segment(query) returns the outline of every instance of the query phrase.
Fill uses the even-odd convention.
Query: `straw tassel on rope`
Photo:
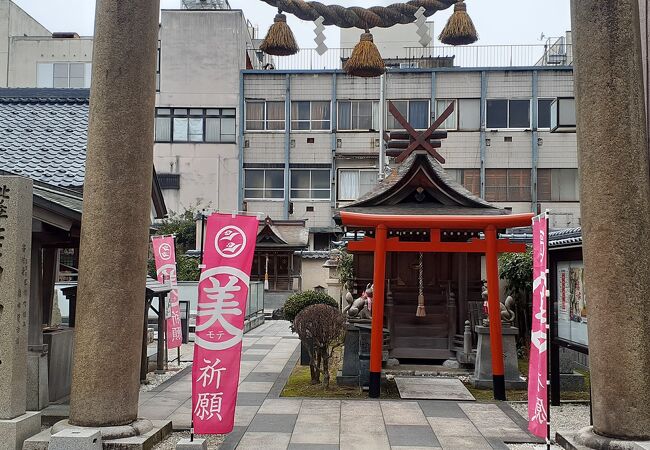
[[[439,37],[439,38],[442,43],[456,46],[472,44],[478,40],[478,35],[474,25],[467,11],[467,7],[463,0],[462,0],[454,5],[454,11],[445,27]]]
[[[277,56],[287,56],[295,54],[299,51],[299,48],[294,35],[287,22],[286,16],[280,12],[275,16],[274,23],[269,30],[264,40],[260,46],[260,49],[267,54]]]
[[[426,311],[424,303],[425,299],[424,298],[424,294],[423,287],[424,289],[423,270],[423,253],[421,252],[419,253],[418,276],[418,280],[419,286],[418,305],[416,313],[416,317],[426,317]]]
[[[360,41],[355,47],[351,56],[345,64],[344,69],[350,75],[360,77],[378,77],[385,73],[385,63],[373,41],[373,35],[367,30],[361,37]]]

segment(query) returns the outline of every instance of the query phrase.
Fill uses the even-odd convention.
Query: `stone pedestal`
[[[348,322],[344,348],[343,365],[342,369],[337,375],[337,384],[349,386],[358,386],[362,388],[369,388],[370,360],[371,325],[368,321]],[[384,337],[384,348],[387,348],[388,329],[383,329]],[[388,351],[383,351],[382,356],[382,363],[384,366],[388,358]]]
[[[48,449],[49,450],[102,450],[102,436],[98,429],[83,429],[79,430],[73,429],[66,429],[52,436]]]
[[[70,406],[70,423],[80,426],[97,427],[126,425],[135,421],[138,413],[139,381],[144,314],[144,299],[149,238],[152,182],[156,51],[159,27],[159,0],[97,1],[86,166],[84,189],[84,206],[81,231],[78,292]]]
[[[26,440],[40,431],[41,421],[40,412],[28,412],[12,419],[0,420],[0,447],[4,450],[23,450],[23,444]]]
[[[342,369],[337,375],[337,384],[345,386],[359,386],[359,329],[352,324],[347,324],[346,329],[346,333],[344,345],[343,362]]]
[[[474,374],[472,378],[472,382],[476,388],[487,389],[492,388],[492,365],[490,339],[490,331],[489,327],[481,326],[475,328],[478,335],[478,340],[476,362]],[[505,381],[507,389],[526,389],[527,385],[526,381],[522,378],[519,372],[517,356],[516,339],[518,335],[518,329],[504,324],[502,329],[505,373]]]
[[[640,29],[639,0],[619,0],[612,2],[597,0],[573,0],[571,4],[574,58],[578,154],[581,186],[581,215],[585,277],[589,306],[589,351],[594,431],[598,434],[624,440],[650,440],[650,378],[647,371],[650,366],[650,301],[650,178]]]
[[[49,405],[48,374],[48,350],[47,345],[42,345],[42,351],[35,351],[31,347],[27,357],[27,409],[35,411],[39,411],[45,408]]]
[[[104,448],[111,449],[138,450],[146,450],[154,448],[157,444],[165,439],[172,431],[171,421],[158,420],[158,421],[138,420],[126,426],[104,427],[76,427],[71,425],[65,420],[54,425],[51,429],[47,429],[26,440],[22,450],[52,450],[51,445],[57,440],[54,436],[65,437],[68,447],[57,447],[61,449],[81,449],[94,448],[83,446],[88,444],[87,437],[99,433]]]
[[[556,443],[566,450],[588,450],[592,449],[605,450],[644,450],[650,448],[650,441],[626,441],[609,438],[598,435],[593,431],[593,427],[588,427],[581,430],[568,432],[564,431],[558,431],[556,435]]]
[[[40,415],[36,413],[26,413],[27,387],[26,381],[27,367],[27,338],[29,313],[31,241],[33,193],[31,180],[22,177],[0,176],[0,416],[0,443],[7,449],[20,449],[24,440],[40,430]]]
[[[179,441],[176,445],[176,450],[207,450],[208,448],[207,444],[207,440],[203,439],[196,439],[196,438],[192,441],[188,438],[184,438]]]

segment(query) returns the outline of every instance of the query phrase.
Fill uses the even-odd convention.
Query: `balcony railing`
[[[460,67],[469,68],[554,66],[558,67],[571,66],[573,62],[572,46],[559,39],[555,44],[535,45],[485,45],[457,47],[448,46],[410,47],[403,48],[399,55],[382,54],[389,68],[418,68],[422,69],[438,67]],[[313,49],[302,49],[295,55],[284,57],[275,57],[271,60],[267,60],[266,69],[289,70],[340,70],[352,53],[352,48],[333,48],[320,55]]]

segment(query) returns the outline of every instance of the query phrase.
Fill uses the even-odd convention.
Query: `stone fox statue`
[[[502,322],[508,323],[510,324],[514,323],[516,316],[515,309],[516,303],[512,296],[508,296],[505,300],[505,302],[500,302],[500,315]],[[488,303],[487,301],[488,293],[485,288],[482,293],[482,297],[484,304],[484,312],[488,315]]]
[[[373,291],[373,285],[368,284],[363,294],[358,299],[353,299],[353,296],[349,291],[346,295],[346,301],[348,304],[342,312],[349,318],[366,319],[371,319],[371,306]]]

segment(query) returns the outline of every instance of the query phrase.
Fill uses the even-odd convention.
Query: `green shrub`
[[[304,309],[309,306],[317,304],[323,304],[331,306],[338,309],[339,306],[335,299],[323,292],[310,291],[306,291],[291,296],[287,299],[284,305],[284,314],[286,319],[293,323],[296,316]]]

